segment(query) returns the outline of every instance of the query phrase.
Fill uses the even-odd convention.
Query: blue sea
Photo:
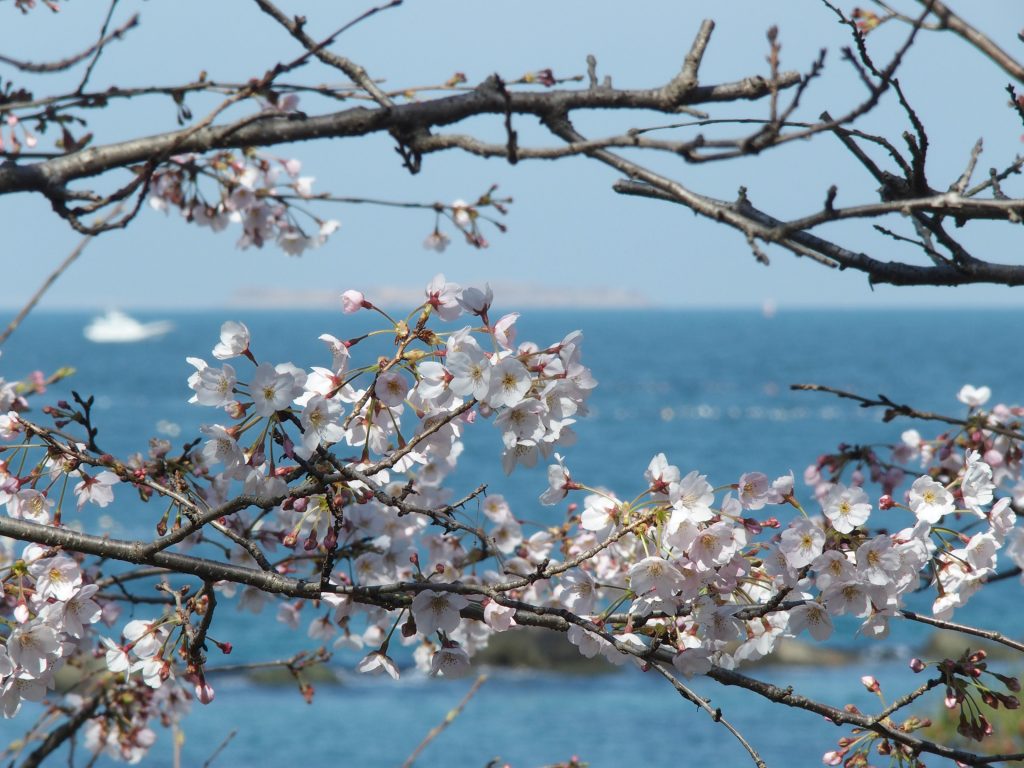
[[[630,497],[642,489],[644,468],[661,451],[684,472],[698,468],[715,486],[736,481],[742,472],[759,470],[773,477],[793,471],[799,483],[804,468],[840,442],[874,444],[892,441],[911,426],[929,436],[941,428],[899,419],[883,424],[882,413],[825,394],[790,391],[791,383],[820,383],[955,416],[965,412],[955,395],[963,383],[991,386],[994,402],[1024,402],[1024,311],[782,311],[770,318],[754,311],[545,311],[523,312],[517,338],[547,344],[578,328],[584,332],[583,359],[600,383],[590,399],[591,414],[574,425],[579,443],[562,451],[574,477]],[[517,767],[547,765],[577,755],[594,766],[749,764],[748,756],[723,728],[685,702],[660,677],[628,667],[614,674],[580,677],[538,672],[491,670],[489,679],[455,722],[424,751],[415,765],[483,768],[493,757]],[[223,320],[243,320],[251,330],[257,358],[307,367],[330,364],[320,333],[350,338],[374,328],[367,313],[234,310],[214,313],[137,314],[138,320],[171,319],[176,330],[159,341],[123,345],[89,343],[81,336],[89,314],[42,312],[31,315],[3,348],[0,375],[9,379],[72,364],[78,372],[50,392],[55,396],[95,395],[99,445],[113,455],[145,450],[153,435],[184,443],[218,413],[188,404],[186,355],[208,359]],[[473,680],[434,681],[408,671],[398,683],[352,673],[355,656],[334,659],[342,683],[319,685],[313,705],[307,705],[293,686],[258,686],[241,675],[214,678],[218,699],[207,708],[197,704],[184,724],[183,765],[202,765],[233,732],[211,764],[220,767],[281,764],[398,766],[467,691]],[[774,766],[813,766],[844,732],[811,714],[755,702],[750,695],[706,681],[694,681]],[[762,667],[751,673],[839,706],[851,701],[870,709],[873,701],[858,680],[872,671],[895,696],[916,682],[903,661],[887,661],[922,642],[922,632],[895,622],[891,638],[869,646],[848,634],[838,643],[859,652],[857,663],[830,669]],[[489,422],[467,431],[467,448],[453,485],[457,494],[483,482],[508,498],[517,517],[544,523],[553,513],[535,501],[546,486],[544,466],[504,476],[499,462],[500,438]],[[271,610],[257,616],[220,609],[213,634],[234,643],[233,663],[286,657],[317,643],[278,626]],[[983,593],[957,618],[993,626],[1005,617],[1004,605],[1020,603],[1016,578]],[[119,537],[151,534],[157,513],[121,495],[109,533]],[[172,734],[160,729],[160,737],[149,758],[152,765],[172,764]],[[28,707],[19,719],[0,724],[0,741],[16,738],[33,711]],[[1021,635],[1024,621],[1017,615],[999,628]],[[85,511],[85,525],[96,524],[100,511]],[[925,699],[924,709],[938,706],[938,699]]]

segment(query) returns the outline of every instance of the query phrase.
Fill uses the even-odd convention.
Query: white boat
[[[159,321],[143,323],[118,310],[109,310],[103,315],[95,318],[83,330],[84,335],[88,340],[98,343],[117,343],[136,342],[161,337],[173,329],[173,324],[168,321]]]

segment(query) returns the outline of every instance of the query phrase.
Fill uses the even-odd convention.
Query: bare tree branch
[[[935,15],[939,20],[940,29],[949,30],[969,43],[1019,82],[1024,83],[1024,66],[1001,48],[990,38],[975,28],[954,12],[940,0],[917,0],[925,7],[929,14]]]
[[[78,54],[53,62],[35,63],[16,59],[0,54],[0,63],[5,63],[21,71],[33,73],[52,73],[62,71],[70,68],[102,49],[108,43],[114,40],[122,39],[126,32],[137,26],[139,22],[139,14],[134,14],[126,22],[110,33],[103,32],[99,40],[88,48]]]

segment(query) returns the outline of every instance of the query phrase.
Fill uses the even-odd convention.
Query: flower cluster
[[[261,247],[268,242],[276,242],[287,254],[295,256],[324,244],[329,236],[339,228],[339,222],[333,219],[324,220],[308,214],[313,226],[302,227],[296,215],[300,210],[294,203],[312,197],[313,177],[301,176],[301,163],[295,159],[274,158],[254,151],[241,154],[226,151],[207,156],[193,154],[173,156],[170,164],[157,170],[151,179],[149,203],[155,210],[167,211],[171,207],[178,208],[187,221],[219,231],[224,230],[231,223],[242,224],[242,234],[237,243],[238,248]],[[204,179],[215,185],[217,196],[212,198],[204,194],[200,181]]]
[[[55,686],[54,675],[89,634],[89,627],[101,619],[103,611],[95,599],[98,588],[96,584],[87,582],[79,563],[67,554],[53,552],[36,544],[29,544],[18,558],[9,548],[3,553],[2,560],[9,565],[8,575],[3,584],[4,595],[10,608],[10,629],[5,646],[0,647],[0,704],[5,718],[15,717],[23,701],[40,701],[49,689]],[[48,500],[36,491],[22,491],[6,496],[7,513],[15,517],[23,516],[42,522],[48,521]]]
[[[507,214],[508,206],[512,201],[511,197],[500,198],[494,195],[498,185],[493,185],[472,203],[459,198],[448,205],[437,203],[433,206],[436,213],[434,229],[423,241],[423,247],[440,253],[444,251],[451,241],[441,228],[441,219],[446,218],[463,236],[467,244],[477,248],[486,248],[489,244],[480,227],[481,222],[486,222],[501,232],[506,232],[506,226],[494,216],[483,212],[490,209],[503,216]]]
[[[461,431],[480,417],[490,419],[501,435],[503,467],[509,472],[518,464],[532,465],[573,438],[571,427],[596,382],[580,360],[582,335],[574,332],[555,344],[515,343],[517,313],[490,320],[493,295],[489,288],[462,287],[438,275],[426,286],[423,305],[405,320],[389,320],[398,350],[370,366],[356,367],[351,359],[368,336],[346,340],[323,334],[331,365],[303,370],[290,363],[258,362],[247,326],[237,322],[226,323],[211,354],[220,361],[246,358],[253,367],[245,381],[229,361],[215,368],[199,358],[189,358],[196,371],[189,379],[195,404],[221,408],[234,422],[203,426],[207,439],[197,453],[208,486],[207,501],[221,500],[231,483],[241,483],[244,493],[280,499],[275,515],[258,521],[260,542],[307,552],[352,552],[350,567],[341,556],[331,578],[342,592],[402,581],[484,583],[471,570],[477,559],[463,541],[467,532],[476,537],[483,553],[510,553],[524,545],[523,531],[499,496],[485,501],[485,514],[494,524],[489,532],[449,523],[451,513],[414,514],[444,507],[449,495],[441,485],[462,452]],[[460,622],[458,612],[468,602],[456,593],[426,589],[417,593],[410,609],[413,623],[403,629],[403,640],[419,643],[415,656],[425,669],[450,676],[468,667],[468,652],[483,646],[489,630]],[[333,637],[345,647],[380,646],[360,663],[361,670],[395,670],[385,651],[395,626],[387,613],[371,610],[360,633],[352,630],[352,618],[368,609],[347,595],[323,595],[328,611],[311,622],[308,634],[322,640]],[[323,480],[317,492],[297,495],[287,481],[343,446],[358,453],[360,460]],[[345,291],[343,305],[345,312],[381,311],[359,291]],[[514,612],[493,601],[484,613],[485,622],[508,628]],[[533,567],[548,556],[553,540],[542,532],[533,539]],[[277,618],[297,627],[302,602],[282,605]],[[254,522],[239,513],[228,523],[239,535],[252,536]],[[432,318],[450,324],[466,316],[477,323],[445,331],[430,328]],[[241,600],[256,611],[265,598],[255,589],[246,589]],[[440,522],[441,532],[427,532],[431,520]],[[387,504],[388,498],[402,498],[403,504]],[[505,578],[495,571],[486,582]],[[274,442],[282,446],[275,460]]]
[[[803,473],[814,501],[805,508],[791,473],[774,479],[755,471],[717,488],[698,470],[684,472],[663,454],[653,456],[635,493],[625,496],[575,475],[561,454],[596,382],[582,361],[579,331],[547,344],[516,340],[517,313],[493,317],[490,287],[462,287],[438,275],[425,287],[422,305],[396,320],[358,290],[342,294],[343,313],[376,313],[381,329],[348,338],[325,333],[322,367],[261,359],[258,342],[243,322],[225,322],[208,360],[189,357],[191,402],[218,414],[178,456],[163,441],[124,462],[26,420],[15,390],[4,386],[10,457],[0,465],[0,498],[10,519],[32,530],[67,529],[61,513],[68,488],[78,509],[110,506],[121,486],[131,486],[142,500],[169,499],[150,542],[136,542],[121,559],[147,565],[152,554],[172,549],[205,576],[200,588],[158,586],[167,599],[162,614],[130,621],[117,635],[91,633],[91,624],[115,621],[122,594],[105,594],[103,566],[36,544],[0,555],[8,630],[0,649],[0,692],[6,716],[49,694],[55,670],[74,656],[103,659],[86,694],[103,703],[84,726],[89,748],[132,763],[142,757],[155,737],[150,721],[173,722],[194,698],[208,704],[215,694],[204,673],[207,647],[232,648],[209,636],[217,601],[230,599],[254,614],[272,605],[278,621],[325,645],[359,652],[358,672],[401,674],[390,647],[401,642],[423,672],[448,677],[463,675],[494,633],[554,620],[583,656],[659,665],[685,676],[736,667],[771,654],[781,640],[806,632],[817,641],[830,637],[839,617],[855,617],[862,635],[884,637],[912,591],[934,589],[933,621],[946,621],[996,572],[1001,551],[1016,566],[1024,565],[1024,535],[1012,507],[1021,485],[1020,409],[983,410],[987,392],[967,387],[959,395],[969,410],[964,429],[930,442],[908,431],[883,462],[879,450],[844,446]],[[483,420],[494,424],[504,470],[551,461],[539,503],[560,509],[558,522],[530,530],[502,497],[477,490],[456,501],[446,483],[463,452],[463,432]],[[970,704],[963,669],[985,670],[971,659],[943,667],[957,706]],[[90,428],[89,399],[48,409],[61,430],[74,422]],[[85,538],[82,551],[107,552],[107,540]],[[873,499],[866,484],[870,478],[883,492]],[[904,466],[916,458],[923,464],[916,473]]]

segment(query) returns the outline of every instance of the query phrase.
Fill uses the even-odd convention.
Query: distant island
[[[624,289],[588,287],[555,287],[541,283],[503,282],[495,281],[490,284],[501,308],[618,308],[623,309],[650,308],[654,305],[649,298],[639,293]],[[241,288],[232,295],[229,305],[239,307],[280,308],[334,308],[340,306],[341,288],[334,290],[302,290],[253,286]],[[411,308],[424,300],[423,287],[380,285],[376,286],[345,286],[358,288],[374,303],[386,308],[392,307]]]

